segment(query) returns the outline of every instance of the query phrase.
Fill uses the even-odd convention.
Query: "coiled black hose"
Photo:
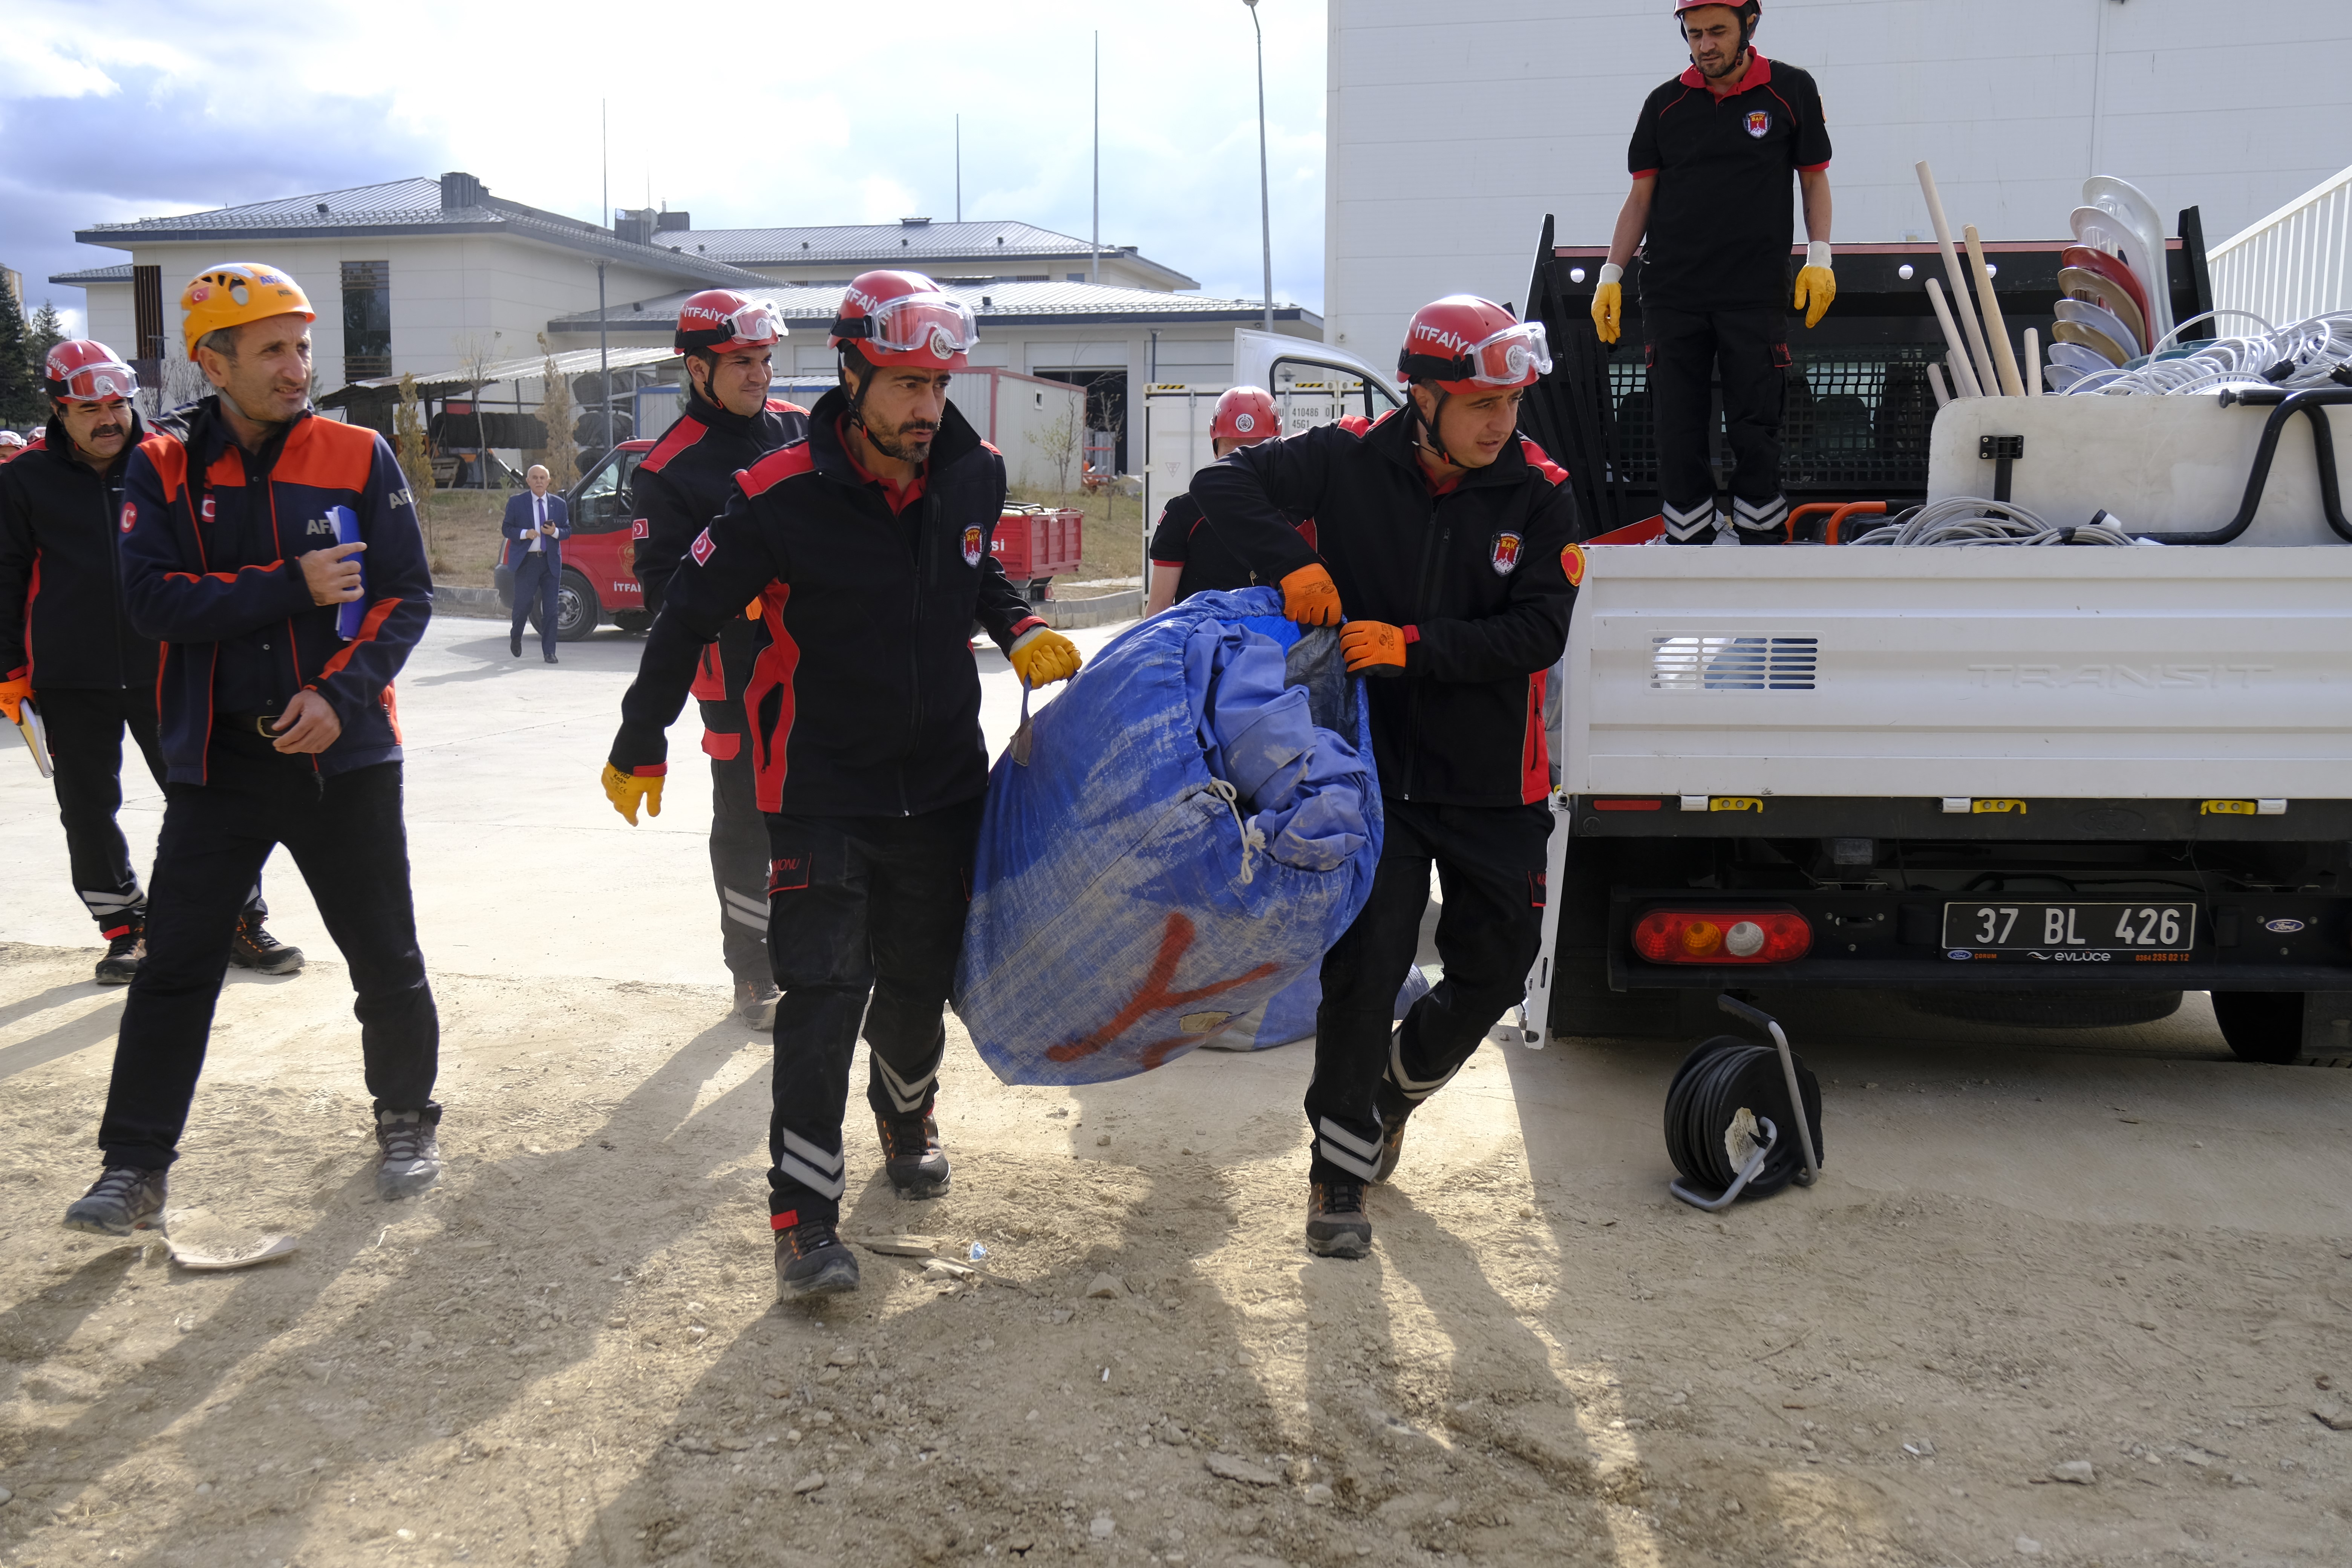
[[[1727,1035],[1710,1038],[1695,1048],[1681,1065],[1671,1084],[1664,1112],[1664,1134],[1669,1154],[1677,1171],[1692,1184],[1719,1192],[1733,1183],[1738,1172],[1725,1144],[1725,1135],[1739,1109],[1771,1121],[1780,1132],[1763,1166],[1745,1187],[1742,1196],[1765,1196],[1780,1192],[1804,1170],[1804,1160],[1790,1109],[1785,1076],[1776,1049]],[[1797,1058],[1795,1065],[1817,1159],[1826,1162],[1822,1142],[1820,1088],[1815,1075]]]

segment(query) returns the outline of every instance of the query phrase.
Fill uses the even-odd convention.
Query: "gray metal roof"
[[[1002,325],[1156,324],[1221,322],[1246,325],[1264,320],[1259,301],[1214,298],[1120,286],[1062,282],[947,281],[940,288],[971,307],[984,339],[992,321]],[[797,332],[807,331],[798,323],[827,323],[835,319],[843,292],[840,286],[765,284],[739,290],[749,297],[772,302]],[[611,331],[674,331],[678,310],[688,290],[658,299],[612,305],[604,314]],[[551,320],[549,331],[575,333],[595,330],[599,313],[590,310]],[[1275,307],[1275,320],[1321,329],[1322,318],[1292,303]]]
[[[543,380],[551,358],[557,374],[567,377],[606,367],[617,369],[654,364],[681,357],[670,346],[615,348],[607,352],[591,348],[569,350],[551,355],[536,355],[484,364],[478,375],[462,368],[413,374],[419,389]],[[352,382],[346,385],[371,390],[399,386],[404,377],[395,375]]]
[[[124,263],[50,276],[48,281],[53,284],[74,286],[86,286],[108,284],[130,284],[132,280],[132,264]]]
[[[443,180],[420,176],[373,184],[185,214],[99,225],[75,232],[78,241],[128,249],[138,242],[215,241],[239,244],[273,237],[343,237],[383,236],[428,230],[463,233],[502,232],[701,282],[739,285],[759,276],[694,253],[628,242],[593,224],[492,196],[476,182],[479,201],[455,206],[443,205]]]
[[[1085,261],[1089,256],[1088,241],[1019,222],[905,220],[898,224],[676,230],[656,234],[655,245],[741,266],[784,266],[838,263],[879,266],[949,261],[963,263],[1027,260]],[[1197,280],[1137,254],[1135,247],[1105,247],[1101,254],[1165,275],[1171,289],[1198,289]]]

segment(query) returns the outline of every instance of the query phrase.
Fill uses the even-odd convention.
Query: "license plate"
[[[2195,944],[2196,904],[2188,901],[2054,902],[2002,900],[1948,903],[1945,906],[1944,945],[1948,949],[1983,951],[2186,952]]]

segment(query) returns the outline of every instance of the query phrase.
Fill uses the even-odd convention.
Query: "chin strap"
[[[1432,415],[1426,417],[1422,416],[1417,398],[1409,398],[1417,425],[1426,436],[1419,444],[1424,446],[1448,466],[1458,467],[1443,443],[1439,424],[1449,395],[1442,385],[1431,384],[1436,402]]]

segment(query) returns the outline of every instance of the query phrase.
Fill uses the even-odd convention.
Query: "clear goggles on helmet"
[[[786,338],[787,331],[781,314],[772,304],[751,300],[718,323],[729,332],[728,342],[738,346],[764,346]]]
[[[1483,384],[1510,387],[1525,384],[1538,377],[1550,374],[1552,367],[1545,328],[1539,321],[1516,323],[1475,344],[1462,356],[1470,363],[1469,380]]]
[[[114,398],[130,398],[137,392],[139,384],[135,373],[128,366],[118,362],[104,362],[79,367],[65,379],[62,398],[77,402],[98,402]]]
[[[942,293],[915,293],[886,301],[865,319],[870,323],[866,341],[885,353],[906,353],[928,348],[941,359],[971,350],[979,342],[975,318],[968,306]]]

